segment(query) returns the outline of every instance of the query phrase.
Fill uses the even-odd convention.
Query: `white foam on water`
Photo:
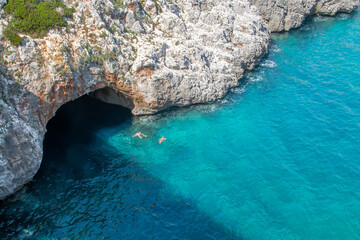
[[[265,79],[261,76],[254,76],[250,78],[249,77],[250,82],[260,82],[264,80]]]
[[[340,20],[346,20],[351,18],[351,16],[349,14],[341,13],[337,15],[337,19]]]
[[[229,99],[225,99],[227,98],[219,100],[219,103],[224,104],[225,104],[229,103]],[[233,92],[232,90],[231,92]]]
[[[316,22],[320,22],[328,20],[328,19],[331,17],[327,16],[318,15],[314,17],[313,21]]]
[[[271,46],[270,51],[278,53],[279,52],[281,52],[281,49],[278,47],[280,46],[278,46],[274,44],[274,45]]]
[[[246,91],[246,87],[248,84],[247,83],[245,84],[241,87],[233,88],[231,91],[234,93],[241,94],[245,92]]]
[[[260,66],[272,68],[274,68],[278,65],[273,61],[269,60],[266,60],[260,64]]]
[[[307,25],[303,25],[300,29],[300,30],[307,31],[311,30],[311,29],[310,25],[306,24]]]

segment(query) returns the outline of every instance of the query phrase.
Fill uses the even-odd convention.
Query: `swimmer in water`
[[[159,138],[159,143],[160,145],[163,141],[167,140],[164,136],[160,139]]]
[[[141,140],[143,136],[144,137],[146,138],[147,136],[140,132],[137,133],[131,137],[139,137]]]

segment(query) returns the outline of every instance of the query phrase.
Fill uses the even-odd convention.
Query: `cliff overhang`
[[[284,1],[275,1],[276,7],[272,5],[274,1],[252,1],[212,0],[208,1],[196,0],[159,1],[155,0],[138,1],[134,0],[124,0],[122,6],[111,0],[65,0],[64,4],[75,9],[72,19],[68,19],[67,27],[52,30],[43,38],[33,38],[22,34],[23,40],[19,46],[14,46],[2,38],[0,47],[0,198],[10,195],[31,179],[39,169],[41,163],[46,125],[62,105],[87,94],[106,102],[130,108],[135,115],[152,114],[173,106],[178,107],[212,101],[223,97],[231,87],[237,86],[240,79],[245,71],[253,69],[267,52],[270,39],[270,31],[285,30],[298,26],[307,15],[326,11],[320,9],[328,9],[330,14],[339,11],[350,11],[359,5],[358,1],[348,0],[340,1],[308,1],[302,5],[296,5],[296,1],[288,1],[286,13],[275,11]],[[0,36],[9,19],[0,9]],[[272,25],[280,13],[282,21],[278,28]],[[295,18],[290,13],[300,11],[302,18]],[[288,23],[295,19],[296,23]]]

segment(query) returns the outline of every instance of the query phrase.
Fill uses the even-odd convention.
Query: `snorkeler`
[[[144,137],[146,138],[147,136],[140,132],[137,133],[131,137],[139,137],[141,140],[143,136]]]
[[[163,141],[167,140],[164,136],[160,139],[159,138],[159,143],[160,145]]]

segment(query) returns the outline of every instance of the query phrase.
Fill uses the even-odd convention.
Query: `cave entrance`
[[[121,106],[103,102],[92,97],[98,95],[105,95],[109,89],[105,88],[83,96],[73,101],[67,103],[60,107],[53,118],[48,123],[43,145],[43,160],[39,171],[37,175],[43,175],[44,171],[54,171],[54,175],[58,175],[61,168],[69,174],[73,174],[67,171],[81,172],[83,172],[79,175],[88,174],[92,174],[89,168],[93,169],[98,167],[99,161],[92,162],[90,154],[94,154],[88,149],[95,144],[101,144],[93,141],[98,141],[96,135],[99,130],[123,124],[130,124],[132,116],[130,109]]]

